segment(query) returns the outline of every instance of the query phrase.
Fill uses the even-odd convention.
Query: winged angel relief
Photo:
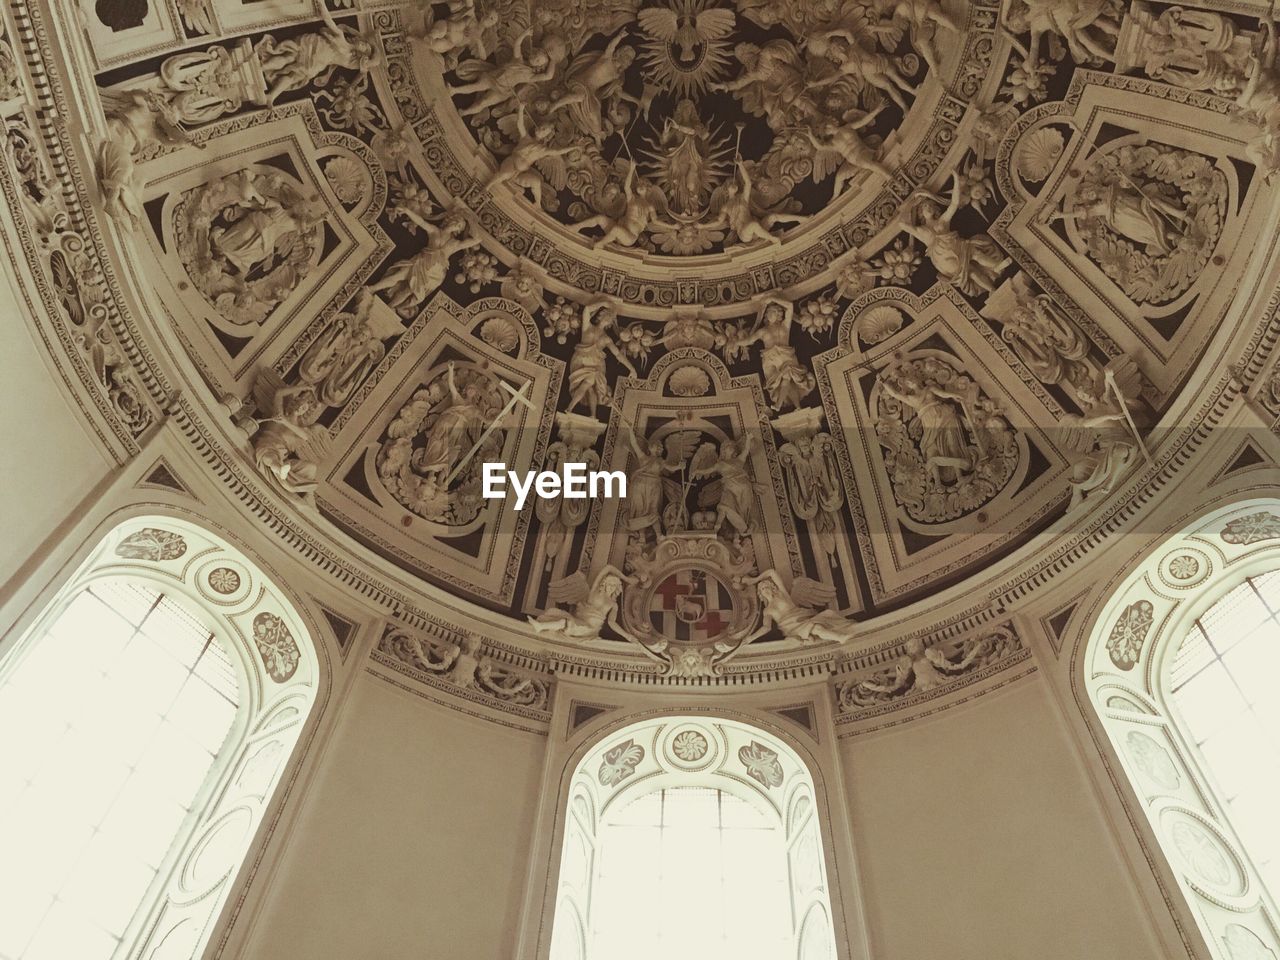
[[[702,253],[729,244],[769,243],[826,205],[820,191],[795,189],[803,183],[830,183],[834,194],[865,177],[888,176],[881,137],[900,123],[928,70],[940,70],[939,36],[962,29],[935,0],[853,0],[842,4],[771,0],[604,0],[472,0],[454,5],[446,18],[427,14],[411,32],[436,61],[461,115],[493,158],[488,190],[514,190],[581,231],[597,246],[634,247],[678,255]]]

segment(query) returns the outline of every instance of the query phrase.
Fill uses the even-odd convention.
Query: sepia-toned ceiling
[[[202,380],[243,457],[312,523],[557,645],[642,655],[677,676],[713,675],[742,650],[820,647],[860,637],[871,619],[963,582],[1049,530],[1069,529],[1140,473],[1206,373],[1196,369],[1271,256],[1277,93],[1273,33],[1262,4],[881,0],[475,0],[475,4],[350,3],[102,0],[86,25],[107,135],[92,147],[101,200],[136,255],[131,268]],[[536,500],[523,509],[481,496],[482,462],[545,470],[569,461],[629,474],[628,499]]]

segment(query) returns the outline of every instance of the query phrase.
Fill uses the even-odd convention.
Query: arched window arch
[[[1272,960],[1280,955],[1280,924],[1275,902],[1280,880],[1275,842],[1275,808],[1280,799],[1280,715],[1270,691],[1263,695],[1259,685],[1272,683],[1280,664],[1280,501],[1253,501],[1214,512],[1164,544],[1130,573],[1105,606],[1083,651],[1084,687],[1165,857],[1216,960]]]
[[[764,730],[732,720],[701,717],[662,717],[636,723],[602,737],[579,761],[568,789],[550,960],[626,960],[631,957],[735,956],[747,960],[797,957],[801,960],[835,960],[836,952],[825,854],[811,771],[789,745]]]
[[[146,517],[123,522],[100,542],[17,643],[0,660],[0,847],[0,956],[3,960],[189,958],[203,950],[315,700],[320,671],[308,631],[295,609],[251,559],[205,529],[173,518]]]

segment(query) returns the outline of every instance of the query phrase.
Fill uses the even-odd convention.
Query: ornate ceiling
[[[868,620],[965,581],[1050,529],[1070,529],[1146,468],[1214,337],[1225,335],[1271,257],[1277,111],[1274,32],[1263,5],[922,0],[475,0],[475,5],[232,3],[99,2],[87,27],[102,118],[91,147],[101,203],[134,256],[126,271],[164,321],[158,335],[188,357],[241,456],[312,524],[510,620],[514,632],[599,655],[638,655],[681,677],[715,674],[741,652],[839,644],[863,635]],[[545,470],[569,460],[629,474],[627,500],[537,500],[522,510],[481,496],[482,462]],[[935,650],[849,694],[864,698],[986,662],[999,641]],[[72,260],[47,230],[41,242],[64,260],[62,296],[85,310]],[[104,348],[94,362],[108,389],[121,362]],[[51,208],[36,176],[28,180],[28,208]]]

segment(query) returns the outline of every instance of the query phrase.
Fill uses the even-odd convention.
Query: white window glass
[[[1174,701],[1221,792],[1221,799],[1263,879],[1273,894],[1280,892],[1280,830],[1276,829],[1275,810],[1280,801],[1280,713],[1271,680],[1280,674],[1280,570],[1245,582],[1230,592],[1201,617],[1176,652],[1172,678]]]
[[[613,960],[719,960],[774,960],[794,954],[788,896],[785,849],[781,827],[745,801],[715,788],[686,787],[650,792],[627,805],[603,823],[598,836],[599,862],[593,890],[591,956]]]
[[[0,681],[0,960],[108,960],[140,907],[199,795],[237,712],[238,685],[233,663],[209,630],[179,602],[147,586],[121,581],[103,581],[82,590]]]

